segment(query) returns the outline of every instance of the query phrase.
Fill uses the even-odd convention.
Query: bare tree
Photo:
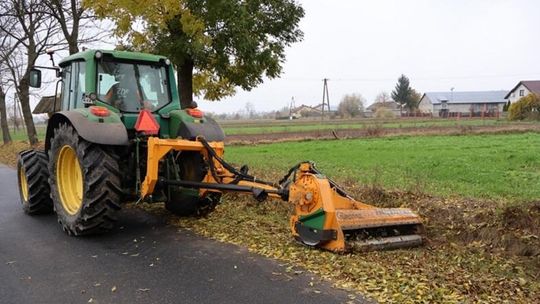
[[[12,141],[11,136],[9,130],[7,119],[6,98],[6,93],[5,95],[4,87],[2,81],[2,79],[0,79],[0,123],[2,131],[3,144],[7,144]]]
[[[87,9],[80,0],[42,0],[46,9],[44,13],[57,21],[62,37],[66,40],[61,42],[66,44],[71,55],[80,51],[79,47],[81,43],[90,43],[104,40],[111,35],[111,31],[100,28],[100,24],[95,17],[91,10]]]
[[[6,144],[10,143],[12,141],[9,129],[7,110],[6,101],[6,95],[10,88],[8,79],[7,79],[6,75],[8,71],[4,58],[9,58],[12,52],[17,48],[18,44],[12,44],[10,37],[6,34],[0,31],[0,125],[2,132],[3,143]],[[0,23],[5,23],[4,19]]]
[[[251,119],[255,117],[256,112],[253,103],[249,102],[248,101],[245,105],[245,109],[247,118]]]
[[[42,1],[38,0],[7,0],[0,3],[0,18],[4,21],[0,23],[0,32],[5,35],[9,36],[10,41],[19,46],[9,57],[3,58],[7,66],[16,91],[19,98],[28,137],[30,144],[35,145],[38,141],[37,133],[34,124],[30,107],[29,74],[37,59],[40,53],[43,53],[46,48],[53,46],[51,42],[52,38],[58,33],[58,28],[56,19],[49,17],[45,12],[45,8]]]
[[[358,116],[363,112],[364,108],[365,99],[363,98],[361,94],[353,94],[349,95],[345,95],[338,106],[338,113],[343,117],[354,117]]]
[[[377,103],[385,103],[391,101],[391,98],[389,93],[385,91],[382,91],[376,96],[374,102]]]

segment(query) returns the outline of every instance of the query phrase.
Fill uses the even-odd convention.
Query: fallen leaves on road
[[[290,210],[287,203],[272,201],[259,204],[239,196],[227,195],[214,212],[205,218],[186,218],[170,217],[170,222],[178,227],[191,230],[206,237],[247,247],[250,251],[286,262],[286,272],[295,273],[298,266],[333,282],[338,287],[356,291],[373,298],[382,303],[402,303],[406,302],[423,303],[453,303],[474,302],[497,303],[505,302],[520,303],[531,303],[540,298],[540,284],[536,278],[538,267],[530,264],[532,260],[524,257],[513,257],[479,250],[478,244],[467,245],[462,243],[433,242],[421,248],[340,255],[299,245],[291,238],[288,221]],[[145,209],[164,215],[162,204],[142,204]]]

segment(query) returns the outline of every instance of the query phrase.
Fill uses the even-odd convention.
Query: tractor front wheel
[[[212,212],[220,202],[221,197],[221,193],[209,192],[202,198],[197,189],[188,189],[175,186],[168,186],[167,199],[165,203],[165,208],[172,213],[179,216],[205,216]],[[174,170],[178,170],[178,175],[181,180],[192,181],[198,182],[202,181],[207,173],[206,165],[201,154],[197,152],[184,151],[175,155],[175,163],[177,163],[179,168],[169,168],[169,174],[172,178],[176,175]]]
[[[49,193],[47,162],[47,156],[44,151],[29,150],[19,152],[17,161],[18,181],[19,191],[23,210],[30,215],[52,213],[53,209],[53,205]]]
[[[204,217],[212,212],[220,202],[221,197],[221,193],[208,192],[205,197],[200,197],[197,190],[193,191],[192,189],[175,189],[170,191],[170,196],[165,203],[165,206],[167,210],[176,215],[185,217],[190,216]]]
[[[81,138],[71,125],[61,124],[54,132],[49,153],[49,181],[54,208],[57,214],[59,222],[67,233],[71,235],[82,235],[99,233],[107,231],[113,228],[122,195],[120,172],[118,162],[113,151],[106,147],[91,143]]]

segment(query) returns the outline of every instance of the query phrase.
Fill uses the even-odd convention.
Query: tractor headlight
[[[171,63],[172,62],[168,59],[167,60],[166,58],[165,63],[168,67]]]
[[[95,57],[96,59],[100,59],[102,56],[103,55],[101,51],[96,51],[95,53]]]

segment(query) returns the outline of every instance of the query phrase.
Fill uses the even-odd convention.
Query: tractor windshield
[[[170,102],[170,98],[168,88],[167,71],[165,67],[158,64],[134,62],[129,63],[112,61],[105,59],[98,63],[98,78],[97,93],[100,100],[110,104],[122,111],[127,112],[137,112],[144,108],[153,111],[157,110]]]

